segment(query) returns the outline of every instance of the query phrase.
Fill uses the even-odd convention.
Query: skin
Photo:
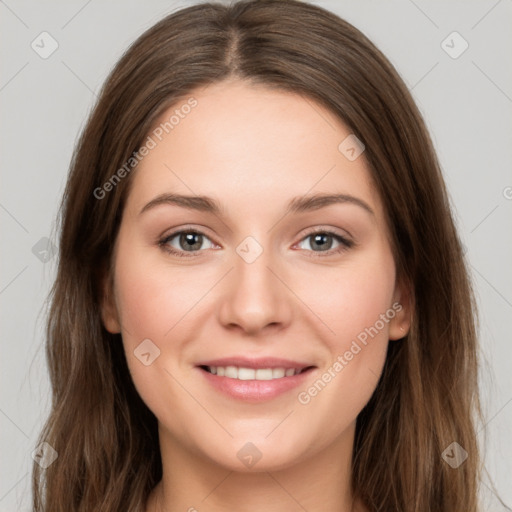
[[[404,337],[409,327],[408,291],[398,283],[383,208],[362,155],[350,162],[337,147],[351,132],[336,116],[309,98],[244,82],[230,80],[191,92],[199,103],[138,165],[123,214],[114,254],[114,290],[106,290],[101,316],[109,332],[121,332],[129,369],[139,394],[158,419],[164,478],[151,493],[145,512],[176,511],[338,511],[365,510],[360,503],[353,503],[350,466],[357,415],[369,400],[381,374],[389,341]],[[222,394],[208,383],[195,365],[200,361],[235,355],[272,356],[306,361],[316,366],[305,385],[262,403],[245,403]],[[319,379],[365,328],[373,325],[397,301],[403,306],[328,384],[305,405],[296,396]],[[352,203],[334,204],[315,210],[284,215],[285,206],[293,197],[333,192],[353,195],[368,204],[374,214]],[[221,216],[166,203],[139,213],[156,195],[171,193],[208,196],[221,203]],[[192,227],[204,233],[202,246],[191,254],[177,236],[166,244],[193,256],[180,257],[167,253],[158,242],[166,235]],[[324,228],[355,242],[352,247],[325,256],[309,232],[314,227]],[[264,251],[249,265],[235,250],[248,235],[256,239]],[[160,355],[147,367],[133,354],[138,345],[148,337],[160,349]],[[248,442],[252,442],[263,456],[252,468],[244,467],[236,453]],[[332,252],[343,245],[333,237],[326,240]],[[157,123],[168,118],[178,106],[172,106]]]

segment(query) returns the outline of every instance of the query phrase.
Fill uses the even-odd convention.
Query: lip
[[[301,362],[287,359],[271,357],[249,358],[242,356],[237,356],[233,357],[229,357],[212,360],[202,361],[195,366],[233,366],[257,369],[262,368],[292,368],[303,369],[310,366],[315,366],[311,363],[307,362]]]
[[[243,357],[232,357],[200,362],[196,368],[206,381],[210,385],[217,391],[231,398],[250,403],[257,403],[271,400],[303,384],[317,367],[310,364],[291,360],[274,358],[262,358],[254,359]],[[299,374],[292,376],[269,380],[242,380],[211,374],[200,366],[236,366],[256,369],[261,368],[289,368],[308,369]]]

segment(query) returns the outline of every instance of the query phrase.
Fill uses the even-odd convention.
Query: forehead
[[[353,147],[357,153],[362,149],[354,140],[350,130],[339,118],[310,98],[297,94],[239,81],[219,83],[195,90],[164,112],[155,123],[149,135],[156,144],[136,167],[127,207],[140,208],[155,196],[164,192],[205,195],[218,199],[219,203],[238,201],[240,205],[256,204],[254,214],[264,206],[287,203],[289,198],[314,193],[337,193],[356,194],[378,212],[381,207],[363,154],[354,159],[354,151],[346,153]]]

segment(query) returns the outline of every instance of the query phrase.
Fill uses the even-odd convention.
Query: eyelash
[[[306,234],[300,241],[301,242],[314,235],[319,234],[324,234],[332,237],[341,244],[337,249],[330,249],[326,251],[307,251],[313,253],[315,257],[326,257],[341,253],[353,247],[355,243],[332,231],[319,228],[315,228],[315,229]],[[177,236],[183,234],[192,234],[201,235],[208,238],[204,233],[194,229],[184,229],[172,233],[159,240],[158,245],[167,253],[180,257],[196,257],[203,250],[193,251],[179,251],[169,246],[168,243]]]

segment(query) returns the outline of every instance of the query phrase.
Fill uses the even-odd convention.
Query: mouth
[[[272,358],[266,358],[255,360],[242,358],[227,359],[203,362],[196,367],[204,377],[207,383],[216,391],[227,397],[236,399],[241,401],[255,403],[270,400],[291,390],[304,383],[317,367],[313,365],[298,362]]]
[[[227,365],[229,366],[200,365],[199,368],[213,375],[234,379],[247,381],[248,380],[267,381],[295,376],[308,371],[314,368],[314,366],[308,366],[300,368],[291,367],[259,368],[254,368],[239,366]]]

